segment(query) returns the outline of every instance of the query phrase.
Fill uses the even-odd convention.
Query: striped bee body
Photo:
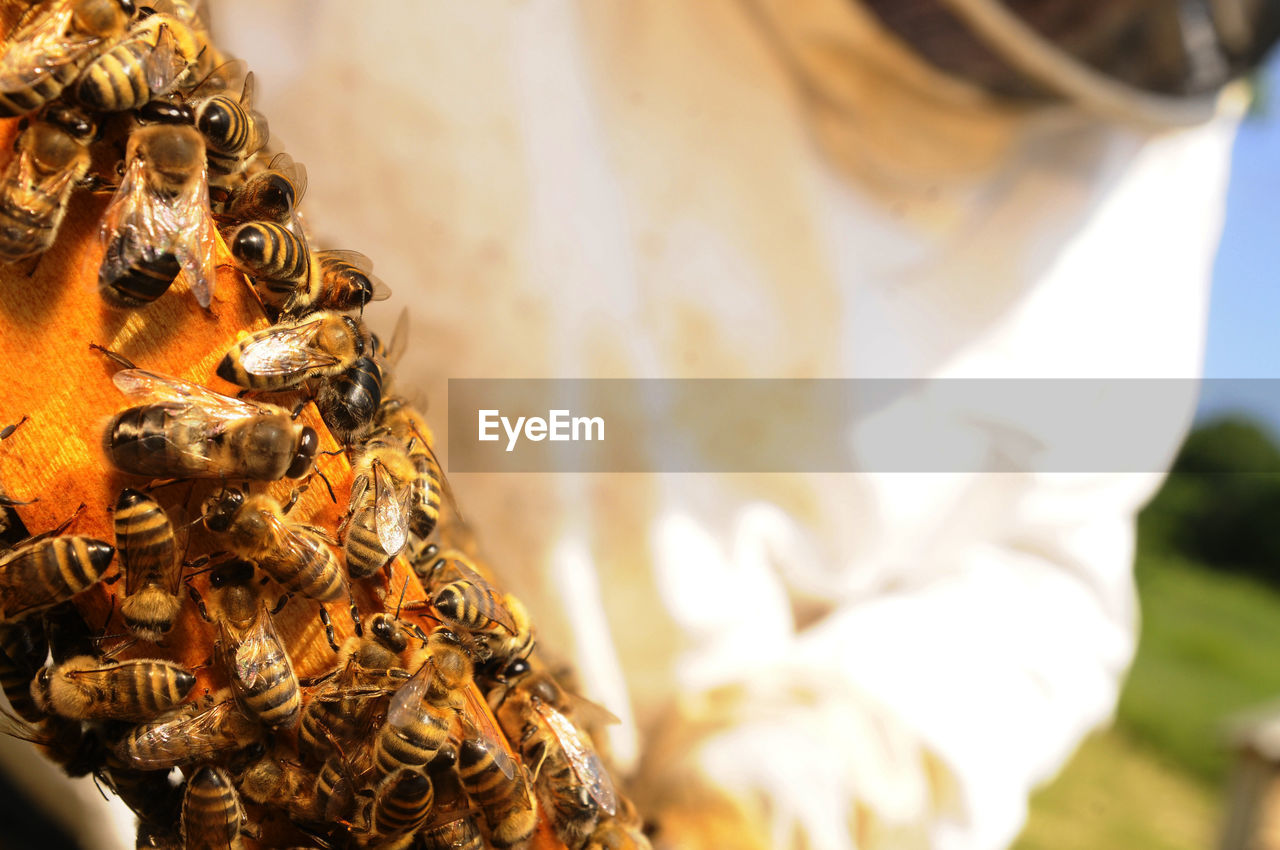
[[[268,729],[289,728],[297,723],[301,710],[301,694],[298,681],[288,654],[274,626],[271,616],[264,603],[259,602],[257,613],[249,627],[240,633],[224,618],[219,620],[219,637],[216,654],[230,679],[233,693],[245,711],[256,717]]]
[[[98,582],[112,560],[114,550],[109,544],[87,537],[59,535],[30,542],[0,556],[0,622],[11,622],[64,601]]]
[[[489,831],[492,843],[499,848],[511,847],[527,838],[536,826],[537,808],[526,771],[497,746],[476,736],[463,741],[459,748],[457,768],[459,780],[467,796],[479,809]]]
[[[106,664],[93,656],[78,656],[56,666],[43,669],[32,684],[32,696],[38,708],[46,713],[76,720],[145,720],[153,718],[180,703],[194,687],[196,677],[180,665],[169,661],[141,659]]]
[[[171,629],[182,605],[178,595],[181,567],[174,528],[165,510],[152,498],[136,490],[124,489],[117,503],[114,518],[116,543],[126,576],[125,598],[121,605],[121,613],[128,628],[145,639],[156,641]]]
[[[181,829],[186,850],[243,850],[241,827],[244,816],[242,805],[229,774],[221,768],[204,765],[188,780],[182,808]]]

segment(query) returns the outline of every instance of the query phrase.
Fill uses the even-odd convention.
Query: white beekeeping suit
[[[442,426],[446,377],[983,378],[1192,378],[1199,372],[1211,264],[1221,224],[1234,112],[1182,130],[1141,129],[1068,108],[1016,111],[926,67],[845,0],[580,3],[561,1],[223,3],[214,8],[217,36],[259,73],[262,109],[291,154],[309,167],[308,225],[328,246],[366,252],[396,295],[370,322],[386,332],[401,304],[411,307],[415,333],[395,380],[424,392]],[[543,644],[573,659],[589,694],[624,719],[610,740],[616,756],[671,792],[648,801],[677,824],[692,780],[738,801],[771,848],[1003,848],[1019,831],[1029,791],[1060,768],[1084,734],[1108,719],[1133,650],[1137,625],[1131,574],[1134,514],[1159,481],[1153,474],[1031,472],[1016,465],[1007,473],[647,476],[455,475],[458,498],[492,560],[532,611]],[[858,446],[902,425],[983,452],[1051,451],[1062,430],[1032,411],[937,408],[924,396],[833,438]],[[1154,457],[1173,457],[1194,402],[1189,392],[1143,433]]]

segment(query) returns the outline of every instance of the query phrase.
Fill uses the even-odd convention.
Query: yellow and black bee
[[[182,602],[178,594],[181,581],[181,553],[178,548],[178,536],[165,510],[152,498],[136,490],[125,488],[121,493],[115,509],[114,522],[116,545],[125,575],[125,595],[120,607],[126,626],[140,637],[155,642],[169,632],[181,608]]]
[[[268,729],[288,728],[296,725],[301,709],[301,694],[297,677],[284,644],[275,628],[272,613],[258,594],[254,579],[254,565],[241,559],[218,564],[210,574],[210,586],[214,593],[213,607],[219,635],[215,644],[215,657],[228,676],[233,693],[244,710],[255,717]],[[195,594],[203,617],[210,618],[202,598]]]
[[[109,544],[87,537],[61,534],[32,540],[0,555],[0,623],[9,623],[61,603],[98,582],[112,560],[115,551]]]
[[[153,718],[181,702],[193,688],[196,680],[192,673],[176,663],[155,659],[137,659],[119,662],[106,662],[91,656],[79,656],[53,667],[44,668],[32,683],[32,696],[38,708],[45,713],[75,720],[144,720]]]
[[[206,765],[198,770],[188,779],[182,808],[181,831],[186,850],[243,850],[242,829],[246,819],[243,807],[230,776],[224,769]]]
[[[180,379],[136,369],[123,369],[112,376],[116,386],[126,394],[147,402],[116,414],[105,431],[104,448],[113,465],[127,473],[154,478],[198,478],[276,480],[283,477],[300,478],[311,469],[319,438],[313,428],[295,423],[288,412],[276,406],[226,397]]]
[[[155,771],[216,760],[257,743],[262,736],[262,727],[254,720],[244,714],[233,699],[227,698],[208,705],[186,705],[134,727],[112,747],[114,756],[121,764],[138,770]]]
[[[90,145],[97,132],[96,123],[77,110],[60,103],[54,103],[45,108],[20,134],[16,143],[16,152],[0,178],[0,259],[11,262],[40,255],[52,245],[65,214],[72,191],[85,181],[90,167]]]
[[[93,58],[126,32],[135,9],[132,0],[58,0],[41,8],[33,5],[25,18],[9,37],[5,52],[0,57],[0,117],[15,117],[33,112],[59,96]]]
[[[200,50],[196,35],[185,21],[171,15],[156,13],[136,21],[118,44],[96,56],[66,90],[72,99],[96,113],[108,113],[136,109],[171,90],[193,65]]]
[[[105,250],[98,278],[99,291],[110,304],[125,307],[140,307],[159,299],[182,271],[199,305],[209,308],[214,293],[216,231],[210,210],[204,139],[192,128],[179,123],[140,124],[129,136],[123,178],[103,216],[99,235]]]
[[[337,312],[323,311],[299,319],[285,320],[271,327],[242,337],[226,354],[217,367],[218,376],[229,382],[248,389],[274,391],[296,386],[311,378],[337,375],[351,366],[365,352],[366,334],[354,318]]]

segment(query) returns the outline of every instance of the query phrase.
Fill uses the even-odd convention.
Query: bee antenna
[[[120,354],[95,343],[89,342],[89,348],[98,352],[106,356],[122,368],[129,369],[134,369],[138,368],[132,361]]]
[[[332,502],[336,504],[337,502],[335,493],[330,482],[318,466],[313,464],[314,471],[321,479],[325,485]]]
[[[395,619],[399,619],[400,612],[402,607],[407,586],[407,576],[402,584],[402,588],[397,605],[395,615]]]

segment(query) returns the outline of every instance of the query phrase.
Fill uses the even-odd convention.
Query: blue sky
[[[1229,194],[1227,221],[1217,261],[1212,295],[1205,375],[1213,379],[1280,378],[1280,214],[1280,79],[1280,61],[1273,57],[1263,87],[1261,113],[1244,122],[1236,143]],[[1201,404],[1201,415],[1210,415],[1228,408],[1245,408],[1263,417],[1280,433],[1280,381],[1218,381],[1206,385]]]

